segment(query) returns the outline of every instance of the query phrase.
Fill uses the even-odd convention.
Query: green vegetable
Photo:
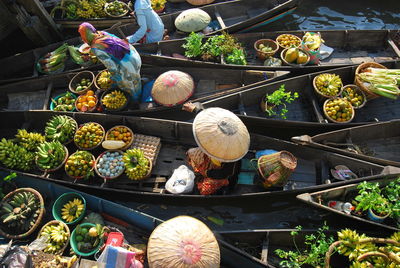
[[[184,48],[185,48],[185,56],[188,57],[193,58],[201,55],[202,53],[202,38],[204,37],[196,33],[192,32],[189,36],[185,38],[186,42],[186,43],[181,46]]]
[[[393,99],[397,99],[400,94],[400,90],[398,86],[400,85],[400,69],[389,69],[371,68],[367,68],[365,72],[356,75],[364,82],[368,84],[368,89],[374,93],[381,96]]]
[[[230,64],[241,65],[247,65],[247,63],[244,51],[243,49],[234,48],[231,54],[229,54],[226,58],[226,63]]]
[[[279,116],[280,116],[284,119],[286,119],[286,113],[289,111],[287,110],[285,102],[289,104],[299,97],[298,93],[294,91],[293,95],[292,92],[286,92],[285,90],[285,86],[286,85],[282,84],[279,89],[275,91],[271,94],[266,94],[265,100],[266,104],[266,110],[264,110],[268,113],[268,117],[269,116],[279,115],[278,114],[275,110],[276,106],[282,105],[283,107],[280,112]]]

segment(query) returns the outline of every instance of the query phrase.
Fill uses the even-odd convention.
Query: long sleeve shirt
[[[161,41],[163,37],[164,29],[164,25],[161,19],[155,11],[151,8],[151,4],[150,0],[136,0],[134,5],[137,21],[140,28],[132,35],[127,37],[129,43],[136,43],[144,37],[145,37],[145,43],[151,43]]]

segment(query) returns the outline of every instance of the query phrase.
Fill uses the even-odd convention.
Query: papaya
[[[299,55],[299,49],[297,48],[289,48],[286,52],[285,56],[285,60],[289,63],[295,62]]]
[[[299,64],[303,64],[307,62],[308,58],[307,54],[301,51],[300,50],[296,61],[298,65]]]

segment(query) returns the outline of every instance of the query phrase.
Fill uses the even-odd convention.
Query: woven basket
[[[131,97],[128,92],[124,91],[125,90],[115,89],[111,88],[111,89],[106,90],[102,93],[100,98],[101,102],[101,106],[103,107],[105,111],[115,112],[116,111],[121,111],[125,109],[128,105],[129,101],[131,98]],[[118,91],[123,93],[123,94],[126,98],[126,100],[125,104],[120,107],[116,109],[112,109],[108,108],[104,105],[103,100],[105,96],[114,91]]]
[[[270,39],[259,39],[261,40],[257,40],[254,44],[254,49],[256,50],[257,54],[257,55],[261,60],[265,60],[268,57],[272,56],[278,51],[279,47],[277,43],[274,40]],[[271,47],[273,51],[269,52],[263,52],[260,50],[258,48],[260,44],[266,45]]]
[[[94,106],[92,108],[88,108],[88,110],[87,111],[83,111],[77,108],[78,100],[84,95],[80,95],[76,100],[74,106],[75,104],[75,109],[79,112],[86,112],[88,113],[93,112],[95,111],[97,107],[99,102],[99,98],[95,95],[93,96],[96,98],[96,102]]]
[[[133,131],[129,128],[125,126],[121,125],[118,125],[113,127],[107,131],[105,136],[105,140],[108,140],[108,137],[111,132],[112,131],[116,128],[121,127],[126,128],[131,135],[132,138],[131,138],[130,142],[127,143],[126,142],[124,147],[120,148],[120,150],[125,150],[129,148],[132,144],[134,140],[135,137]]]
[[[189,4],[197,6],[206,5],[210,4],[214,2],[214,0],[186,0]]]
[[[126,10],[125,12],[119,15],[114,15],[108,12],[110,11],[107,10],[109,5],[110,5],[110,3],[106,3],[104,7],[104,10],[107,15],[111,17],[118,18],[125,16],[126,16],[129,11],[129,6],[125,3],[121,1],[117,1],[123,4]]]
[[[99,160],[105,153],[110,152],[117,152],[121,153],[122,156],[124,152],[120,150],[106,150],[97,157],[94,167],[95,171],[97,175],[105,180],[112,180],[117,178],[124,173],[125,169],[124,169],[117,175],[113,177],[108,177],[101,175],[102,174],[98,171],[97,166]]]
[[[280,35],[276,38],[276,42],[281,49],[286,49],[291,47],[293,46],[285,46],[281,45],[279,41],[282,37],[286,35],[293,36],[294,36],[297,41],[298,39],[298,45],[293,47],[300,47],[301,43],[301,39],[298,37],[294,35],[290,34],[282,34]]]
[[[37,163],[37,159],[38,157],[35,158],[36,166],[37,166],[39,170],[47,172],[53,172],[58,170],[64,165],[68,158],[69,154],[67,147],[63,146],[66,153],[64,160],[56,167],[52,169],[42,169]]]
[[[372,92],[366,87],[365,87],[363,82],[357,76],[357,74],[362,73],[365,69],[370,67],[377,68],[387,69],[386,67],[378,63],[374,62],[366,62],[368,63],[363,63],[358,66],[355,72],[355,74],[354,83],[365,93],[367,100],[369,100],[374,99],[379,97],[380,96]]]
[[[77,131],[85,125],[90,123],[94,123],[100,126],[102,130],[102,136],[101,140],[98,144],[94,146],[89,148],[85,148],[81,147],[77,144],[76,145],[75,138],[74,136],[74,142],[77,147],[81,150],[86,150],[86,151],[95,149],[95,148],[99,147],[104,139],[105,135],[105,130],[102,125],[98,124],[100,123],[92,122],[88,122],[84,124],[79,126],[77,130]]]
[[[66,171],[64,167],[65,172],[67,176],[73,179],[81,179],[85,177],[86,176],[79,176],[77,177],[69,175]],[[94,169],[94,165],[93,165],[89,172],[89,173],[93,171]],[[93,154],[92,155],[92,159],[95,163],[95,161],[96,160]],[[75,154],[76,152],[73,154],[72,153],[70,157]]]
[[[285,60],[285,56],[287,51],[288,51],[288,49],[284,49],[283,51],[282,49],[280,56],[282,60],[285,64],[290,66],[299,67],[304,66],[308,64],[310,60],[310,55],[305,50],[301,49],[298,50],[304,53],[307,55],[307,61],[304,63],[300,64],[294,63],[290,63]]]
[[[348,98],[344,96],[344,92],[346,88],[351,88],[357,92],[357,93],[362,95],[363,99],[363,101],[361,105],[357,106],[358,107],[353,106],[354,109],[359,109],[365,106],[365,105],[367,101],[366,95],[365,95],[364,91],[363,91],[356,85],[352,84],[348,84],[348,85],[343,86],[340,96],[347,99],[351,102]]]
[[[52,225],[61,224],[67,232],[68,238],[64,245],[61,249],[54,253],[57,255],[62,255],[64,251],[67,247],[69,243],[69,239],[71,234],[69,228],[64,222],[56,220],[51,220],[53,221],[50,221],[44,225],[43,226],[40,230],[38,234],[37,238],[39,238],[41,233],[44,229],[47,226]]]
[[[321,100],[324,99],[328,98],[332,98],[340,96],[341,93],[343,88],[343,81],[340,88],[338,92],[335,96],[326,95],[322,93],[318,90],[316,85],[316,81],[319,75],[318,75],[316,76],[315,76],[313,80],[313,84],[314,92],[319,96]]]
[[[93,87],[94,83],[94,79],[95,77],[92,71],[83,71],[78,73],[70,80],[69,86],[69,90],[74,93],[80,95],[84,94]],[[86,89],[81,91],[76,91],[76,84],[83,78],[87,78],[92,80],[92,81]]]
[[[324,104],[323,105],[323,111],[326,118],[330,121],[334,123],[349,123],[353,120],[355,116],[355,112],[354,108],[349,101],[348,102],[346,98],[343,99],[349,103],[352,111],[352,116],[349,120],[345,121],[340,121],[340,122],[333,119],[328,115],[325,108],[327,104],[330,100],[340,99],[342,98],[331,98],[333,99],[329,99],[325,100]]]
[[[288,179],[291,174],[295,169],[297,165],[297,159],[289,152],[285,151],[281,151],[276,153],[261,156],[258,160],[258,170],[260,174],[264,180],[262,185],[266,188],[273,186],[283,187],[286,183]]]
[[[0,235],[10,239],[20,239],[28,236],[32,234],[37,228],[40,224],[42,220],[45,213],[44,202],[43,198],[39,192],[34,189],[30,188],[20,188],[7,194],[3,199],[3,200],[7,200],[17,193],[25,191],[30,192],[32,192],[39,200],[40,205],[39,210],[39,214],[34,225],[26,232],[22,234],[15,235],[6,233],[7,232],[2,229],[3,227],[4,226],[0,226]]]
[[[112,83],[111,84],[110,88],[104,89],[100,87],[97,83],[97,81],[101,74],[102,73],[109,70],[106,69],[105,70],[99,71],[95,77],[94,82],[95,87],[99,90],[103,91],[106,90],[113,88],[114,84],[115,84],[114,82]]]

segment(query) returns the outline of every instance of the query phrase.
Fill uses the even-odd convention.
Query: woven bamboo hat
[[[208,227],[202,222],[192,217],[186,216],[178,216],[167,221],[159,225],[151,234],[148,242],[147,253],[148,262],[150,268],[160,267],[165,268],[187,268],[191,267],[202,268],[209,268],[220,267],[220,251],[218,243],[214,235]]]
[[[164,73],[159,76],[154,83],[151,93],[153,99],[158,103],[164,106],[173,106],[185,102],[193,94],[194,90],[194,82],[192,77],[188,74],[180,71],[173,70]]]
[[[198,146],[209,156],[222,162],[233,162],[239,160],[247,153],[250,143],[250,136],[246,127],[240,119],[234,114],[226,109],[218,108],[208,108],[199,113],[194,120],[193,125],[193,133]]]

